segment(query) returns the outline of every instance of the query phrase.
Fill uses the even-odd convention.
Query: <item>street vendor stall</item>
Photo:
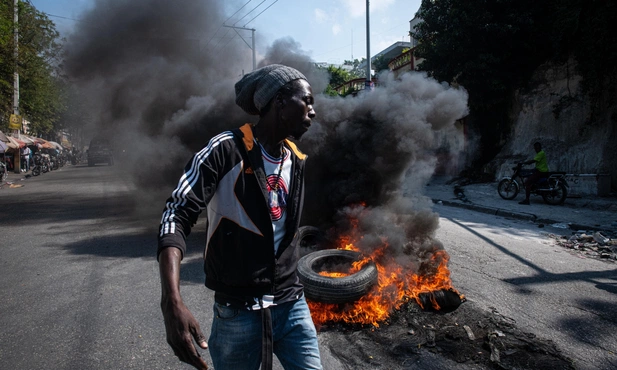
[[[10,136],[4,136],[7,138],[7,142],[5,142],[7,148],[5,151],[3,158],[8,170],[11,171],[15,169],[15,165],[19,162],[19,149],[24,147],[27,145],[22,141]]]

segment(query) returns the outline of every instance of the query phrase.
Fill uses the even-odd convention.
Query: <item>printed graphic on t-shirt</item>
[[[275,244],[284,234],[284,222],[286,211],[288,195],[288,185],[290,180],[291,170],[291,153],[287,148],[283,148],[283,158],[271,157],[260,144],[264,166],[266,174],[266,185],[268,192],[268,198],[267,200],[275,235]]]
[[[277,174],[272,174],[267,177],[267,187],[269,198],[270,213],[272,221],[277,221],[281,219],[283,212],[286,207],[286,200],[288,195],[288,191],[285,183],[281,177],[277,176]],[[278,186],[276,186],[277,180],[278,178]]]

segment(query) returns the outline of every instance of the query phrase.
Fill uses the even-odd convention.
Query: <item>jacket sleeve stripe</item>
[[[185,205],[187,201],[187,196],[193,188],[199,177],[201,166],[214,149],[219,146],[222,142],[233,138],[233,133],[227,131],[212,138],[207,146],[195,155],[188,170],[183,174],[178,183],[177,187],[172,193],[172,201],[166,203],[166,209],[161,220],[162,226],[160,229],[160,236],[167,234],[175,233],[176,229],[176,223],[174,219],[177,208]],[[202,196],[201,191],[199,191],[199,195]]]

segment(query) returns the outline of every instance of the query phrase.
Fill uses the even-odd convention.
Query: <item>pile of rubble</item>
[[[617,238],[613,235],[603,232],[598,231],[594,232],[580,230],[569,236],[564,236],[551,234],[548,236],[556,240],[556,244],[569,249],[581,252],[588,256],[609,260],[617,261]]]

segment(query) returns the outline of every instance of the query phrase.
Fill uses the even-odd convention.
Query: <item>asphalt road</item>
[[[24,187],[0,189],[0,369],[187,369],[175,359],[164,338],[164,328],[159,308],[159,290],[158,265],[155,259],[157,227],[165,197],[172,189],[161,188],[156,194],[137,190],[117,166],[70,166],[38,177],[16,182]],[[435,205],[441,224],[436,236],[451,254],[450,265],[455,286],[466,295],[470,304],[488,310],[492,307],[516,321],[516,325],[543,338],[550,339],[581,369],[608,369],[617,367],[617,275],[615,264],[580,257],[552,244],[535,224],[509,220],[456,208]],[[208,335],[213,294],[204,287],[201,258],[205,230],[202,223],[196,227],[188,240],[189,250],[182,267],[182,292],[185,300]],[[360,343],[339,343],[340,333],[329,331],[319,335],[325,369],[408,368],[406,364],[360,367],[333,355],[331,349]],[[454,368],[452,363],[434,356],[413,368]],[[459,365],[455,368],[479,368]]]
[[[502,314],[515,320],[518,329],[536,334],[540,338],[552,340],[563,353],[574,361],[574,366],[579,369],[617,369],[617,263],[585,258],[582,254],[570,251],[554,244],[545,234],[567,232],[561,229],[539,228],[535,223],[507,219],[446,206],[435,206],[441,217],[437,238],[443,242],[451,257],[449,264],[454,284],[471,301],[487,309],[494,307]]]

